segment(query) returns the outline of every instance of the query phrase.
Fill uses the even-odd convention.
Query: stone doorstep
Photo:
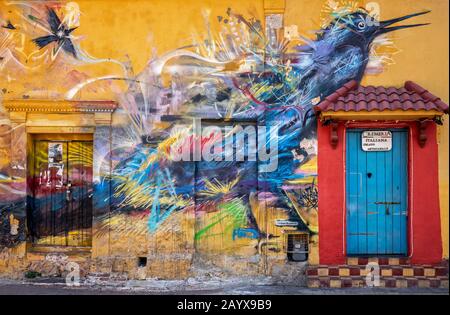
[[[449,288],[449,282],[448,277],[441,277],[433,279],[426,278],[394,277],[382,277],[380,280],[380,287],[385,288],[411,288],[415,287],[426,288]],[[307,286],[310,288],[346,288],[367,287],[365,277],[330,277],[310,276],[307,280]]]

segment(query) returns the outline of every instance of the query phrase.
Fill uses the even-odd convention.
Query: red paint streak
[[[438,180],[438,149],[435,124],[430,122],[426,131],[428,140],[424,148],[420,147],[418,141],[418,129],[416,123],[393,123],[359,122],[357,123],[339,124],[338,131],[339,141],[335,150],[331,147],[329,127],[324,127],[319,122],[318,131],[318,175],[320,179],[318,184],[319,194],[319,231],[320,235],[319,244],[320,264],[336,265],[345,263],[346,259],[345,248],[346,248],[345,205],[345,128],[409,128],[409,207],[408,211],[409,215],[408,231],[409,255],[413,264],[435,264],[442,261],[442,248]]]
[[[263,102],[258,100],[249,90],[248,88],[241,88],[239,84],[235,78],[233,78],[233,83],[235,87],[241,91],[244,95],[255,103],[255,104],[265,106],[269,106],[269,104]]]
[[[214,145],[222,142],[222,132],[212,132],[208,135],[202,135],[199,140],[199,144],[200,146],[199,151],[203,151],[205,147],[212,148]],[[194,152],[197,139],[195,135],[189,135],[182,141],[184,141],[176,150],[178,154],[182,154],[183,148],[187,146],[189,148],[190,152]],[[219,153],[223,151],[220,146],[216,146],[215,153]],[[173,149],[169,148],[166,150],[168,153]]]

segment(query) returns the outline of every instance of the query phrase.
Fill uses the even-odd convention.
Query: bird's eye
[[[357,24],[359,25],[357,25],[360,30],[361,30],[365,29],[366,25],[366,23],[362,21]]]

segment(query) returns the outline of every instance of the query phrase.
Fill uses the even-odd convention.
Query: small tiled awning
[[[439,98],[417,84],[408,80],[402,88],[389,87],[361,86],[355,81],[350,81],[335,92],[327,97],[314,108],[316,113],[323,120],[331,119],[336,120],[409,120],[436,119],[449,112],[449,106]]]

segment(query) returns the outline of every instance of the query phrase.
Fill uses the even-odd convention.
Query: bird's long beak
[[[76,27],[72,28],[68,30],[68,34],[72,33],[72,32],[78,28],[79,27]]]
[[[432,11],[424,11],[422,12],[416,13],[393,19],[380,22],[379,34],[382,34],[390,32],[401,29],[416,27],[421,26],[429,25],[431,23],[412,24],[408,25],[404,25],[389,27],[387,27],[391,25],[404,20],[410,19],[410,18],[422,15],[423,15],[428,13]]]

